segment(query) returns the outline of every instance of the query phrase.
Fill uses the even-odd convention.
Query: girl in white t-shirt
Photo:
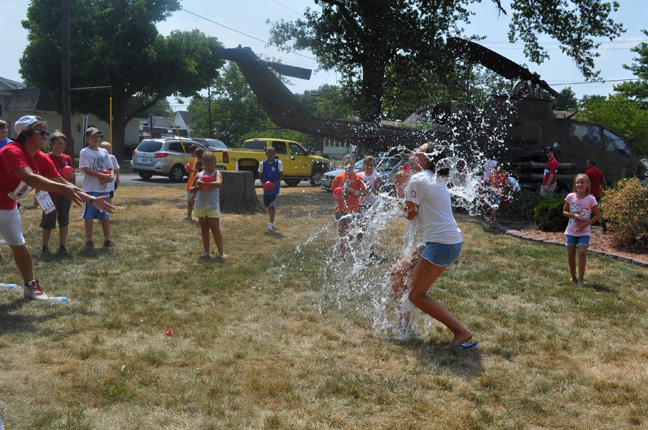
[[[566,244],[568,251],[568,262],[571,275],[570,282],[577,282],[580,286],[584,286],[584,278],[586,263],[586,254],[591,232],[590,226],[599,219],[600,214],[596,198],[590,194],[590,188],[591,184],[588,176],[584,174],[578,174],[574,181],[573,192],[567,195],[563,209],[563,215],[569,218],[569,222],[565,231],[566,239]],[[576,248],[578,247],[579,269],[578,281],[576,281]]]
[[[407,292],[409,301],[424,312],[445,325],[453,332],[454,336],[450,344],[444,347],[464,349],[476,346],[478,342],[466,343],[473,338],[473,333],[466,328],[440,303],[426,295],[431,286],[445,270],[459,255],[462,245],[462,237],[452,212],[450,194],[441,176],[447,176],[447,168],[436,171],[437,163],[445,157],[442,147],[429,142],[414,150],[410,156],[410,161],[416,173],[411,177],[405,193],[405,212],[408,220],[417,219],[422,229],[425,245],[418,248],[412,256],[408,256],[407,261],[400,261],[392,270],[392,281],[397,300]],[[411,271],[413,266],[413,275],[408,289],[404,281],[407,277],[406,271]]]

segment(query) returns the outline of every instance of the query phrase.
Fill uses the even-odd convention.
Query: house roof
[[[24,111],[29,112],[41,111],[39,112],[52,111],[56,111],[56,108],[51,97],[47,91],[37,88],[19,88],[11,91],[11,95],[7,99],[5,107],[5,111],[22,112]]]
[[[193,120],[193,113],[188,111],[179,111],[178,114],[180,114],[180,115],[185,123],[185,124],[189,125],[194,123]]]
[[[7,96],[11,94],[11,90],[17,89],[26,87],[21,82],[17,82],[6,78],[0,77],[0,95],[4,95]]]

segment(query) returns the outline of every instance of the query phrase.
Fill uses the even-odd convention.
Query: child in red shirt
[[[366,188],[363,179],[354,170],[355,160],[351,154],[347,154],[343,160],[343,166],[345,171],[337,176],[334,180],[331,187],[336,199],[335,218],[338,222],[338,231],[340,239],[340,249],[342,258],[345,258],[349,247],[349,228],[352,222],[356,220],[359,214],[359,196],[366,192]],[[357,239],[361,239],[361,232]]]

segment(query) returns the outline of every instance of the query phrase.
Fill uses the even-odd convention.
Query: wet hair
[[[40,133],[34,129],[39,126],[42,128],[47,126],[47,122],[42,120],[40,117],[36,117],[37,121],[25,127],[17,137],[15,141],[23,145],[27,140],[29,138],[35,134]]]
[[[426,156],[429,161],[429,165],[425,168],[429,170],[436,173],[441,176],[449,176],[450,172],[450,168],[448,167],[438,166],[440,161],[444,160],[447,156],[446,148],[442,146],[439,142],[431,141],[425,143],[421,145],[422,151]]]
[[[0,120],[0,129],[8,129],[8,125],[6,121],[2,120]]]
[[[210,151],[204,151],[202,155],[201,156],[201,160],[203,164],[207,162],[207,161],[211,161],[215,162],[216,160],[216,158],[214,154]]]
[[[364,170],[364,165],[368,162],[373,162],[375,166],[376,160],[375,162],[375,157],[372,155],[366,155],[363,161],[363,168]]]
[[[189,147],[188,152],[190,153],[194,152],[201,147],[197,146],[199,145],[193,144]]]
[[[573,190],[575,190],[577,180],[580,179],[586,179],[588,184],[587,191],[588,196],[590,194],[591,182],[589,177],[585,174],[578,174],[574,179]]]
[[[58,131],[56,131],[50,135],[49,142],[50,146],[54,146],[53,145],[58,139],[62,139],[63,141],[67,143],[67,137],[61,132],[57,130]]]
[[[206,151],[202,148],[198,147],[195,151],[197,158],[202,159],[203,153]]]
[[[353,155],[351,154],[346,154],[343,159],[342,162],[343,167],[347,162],[352,162],[350,163],[355,164],[355,159]]]
[[[596,166],[596,161],[594,160],[587,160],[587,163],[593,165],[591,166]]]

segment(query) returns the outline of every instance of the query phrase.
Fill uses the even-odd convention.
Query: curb
[[[506,234],[522,239],[545,243],[560,246],[564,246],[564,242],[558,242],[553,240],[525,234],[517,230],[511,229],[501,225],[498,224],[489,226],[492,228],[498,230]],[[622,255],[605,251],[590,249],[587,251],[620,261],[625,262],[639,266],[648,268],[648,261],[629,257]]]

